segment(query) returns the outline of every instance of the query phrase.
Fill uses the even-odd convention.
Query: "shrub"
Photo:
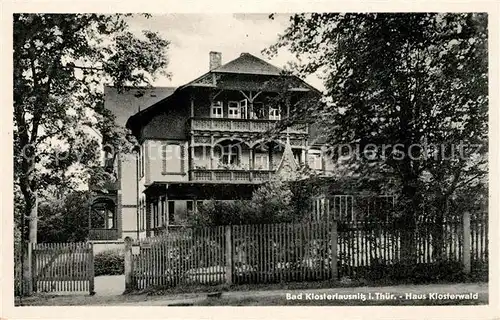
[[[107,250],[99,253],[95,255],[94,260],[94,266],[95,276],[106,275],[119,275],[124,274],[124,256],[120,251],[116,250]]]
[[[262,185],[252,194],[252,198],[248,200],[219,201],[215,200],[207,201],[198,207],[198,211],[191,214],[189,218],[189,224],[193,226],[224,225],[259,224],[301,221],[307,213],[309,194],[302,189],[295,187],[293,189],[289,183],[279,180],[272,180]]]

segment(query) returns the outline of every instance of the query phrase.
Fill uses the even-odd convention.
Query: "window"
[[[308,166],[312,169],[321,170],[322,168],[322,160],[320,151],[314,150],[309,150],[308,155]]]
[[[238,146],[226,146],[222,147],[222,152],[221,156],[219,153],[220,163],[226,165],[235,164],[235,165],[239,163],[239,150]]]
[[[193,211],[194,207],[193,208],[194,202],[192,200],[188,200],[187,203],[187,209],[188,213]]]
[[[161,225],[166,225],[166,197],[161,197],[161,202],[160,206],[161,214]]]
[[[253,110],[252,119],[266,119],[264,106],[262,102],[254,102],[253,105]]]
[[[158,227],[160,224],[160,217],[159,213],[158,200],[154,200],[153,205],[152,203],[153,221],[153,227]]]
[[[196,209],[197,211],[202,207],[204,202],[202,200],[198,200],[197,202],[196,200]]]
[[[255,154],[254,169],[261,170],[268,170],[269,166],[269,155],[266,153],[257,153]]]
[[[108,217],[107,215],[108,222],[107,229],[114,229],[116,227],[115,225],[114,212],[110,211],[108,211]]]
[[[168,220],[167,224],[170,225],[175,225],[175,201],[168,201]]]
[[[240,101],[240,117],[243,119],[247,119],[248,104],[246,99],[244,99]]]
[[[91,211],[91,228],[96,229],[116,229],[116,224],[115,205],[112,199],[100,199],[92,204]]]
[[[295,160],[297,164],[303,165],[303,163],[302,154],[303,150],[292,149],[294,157]]]
[[[111,151],[108,149],[106,150],[104,150],[104,161],[103,165],[106,172],[111,173],[113,173],[115,169],[115,158]]]
[[[211,107],[211,117],[216,118],[222,118],[223,116],[223,105],[221,101],[213,101]]]
[[[173,174],[184,173],[184,149],[182,145],[176,144],[162,144],[162,166],[163,174]]]
[[[280,109],[278,108],[270,107],[269,110],[269,120],[280,120]]]
[[[228,118],[240,118],[240,105],[238,102],[234,101],[230,101],[228,104]]]

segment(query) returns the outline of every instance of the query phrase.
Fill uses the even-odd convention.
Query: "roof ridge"
[[[123,86],[124,88],[135,89],[150,89],[148,90],[155,89],[175,89],[179,87],[180,86],[136,86],[138,87],[132,86]],[[117,88],[116,86],[108,85],[104,85],[104,88],[112,88],[116,89]]]
[[[263,60],[263,59],[252,54],[247,52],[242,52],[239,57],[236,58],[212,70],[209,71],[212,72],[232,72],[237,73],[240,71],[236,70],[223,70],[242,62],[242,59],[247,58],[253,59],[255,61],[262,64],[266,67],[267,67],[271,70],[269,73],[276,75],[280,74],[283,70],[283,69],[276,66],[267,61]],[[259,74],[257,71],[255,74]]]

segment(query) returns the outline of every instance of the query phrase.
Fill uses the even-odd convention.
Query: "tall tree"
[[[14,64],[14,162],[15,182],[21,193],[24,206],[21,221],[23,225],[26,217],[34,216],[38,190],[43,190],[52,185],[58,185],[61,190],[73,183],[72,177],[79,172],[80,178],[85,176],[85,172],[76,168],[78,164],[92,166],[100,154],[98,139],[102,139],[104,143],[117,146],[124,141],[122,132],[114,126],[112,115],[103,108],[103,84],[113,85],[121,89],[127,86],[148,85],[158,74],[166,74],[165,70],[168,64],[167,53],[169,42],[153,32],[144,31],[142,36],[136,36],[130,31],[127,23],[128,15],[68,14],[15,14],[13,18]]]
[[[379,13],[359,14],[314,13],[310,14],[298,14],[291,17],[289,26],[274,45],[264,51],[271,56],[286,47],[303,62],[293,64],[293,71],[303,76],[316,73],[323,77],[326,90],[323,103],[311,104],[296,104],[295,115],[309,114],[320,127],[327,128],[324,135],[335,159],[343,158],[343,150],[360,151],[344,163],[356,165],[356,171],[366,178],[392,175],[399,184],[401,221],[411,230],[417,218],[422,215],[423,198],[433,194],[432,204],[437,220],[441,220],[448,199],[453,196],[458,188],[486,181],[486,152],[488,108],[487,15],[479,13],[440,14],[426,13],[383,14]],[[405,242],[403,255],[411,257],[411,234]]]

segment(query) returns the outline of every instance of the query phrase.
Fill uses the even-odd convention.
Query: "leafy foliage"
[[[273,180],[264,184],[254,191],[251,200],[243,200],[225,201],[211,200],[204,203],[198,208],[198,212],[191,215],[189,223],[194,226],[248,224],[260,224],[299,221],[305,218],[308,212],[310,194],[306,194],[304,189],[280,180]]]
[[[108,275],[119,275],[124,274],[124,255],[118,250],[108,250],[97,253],[94,258],[94,268],[95,276]]]
[[[66,195],[58,200],[58,198],[46,199],[39,204],[38,235],[38,242],[60,243],[61,242],[80,242],[85,241],[88,235],[88,224],[89,192],[76,191]]]
[[[405,221],[411,222],[420,210],[424,199],[431,199],[441,215],[444,211],[444,205],[460,188],[466,189],[474,185],[486,183],[488,91],[487,38],[487,14],[455,14],[416,13],[402,14],[315,13],[294,15],[290,20],[290,25],[275,44],[264,51],[272,56],[282,49],[288,49],[300,59],[301,63],[292,64],[293,71],[302,76],[315,73],[322,77],[326,88],[322,102],[297,104],[294,111],[300,118],[306,115],[322,129],[321,136],[329,145],[331,157],[364,182],[393,176],[394,188],[401,195],[400,210]],[[354,156],[346,157],[345,148],[357,151]]]
[[[158,74],[164,74],[168,63],[166,52],[170,42],[149,31],[138,37],[130,31],[126,22],[126,15],[72,14],[15,14],[13,30],[14,64],[14,162],[15,182],[21,192],[25,206],[22,215],[27,216],[32,215],[38,191],[54,186],[59,186],[61,192],[68,192],[86,181],[89,171],[98,166],[97,160],[100,153],[99,139],[102,143],[115,146],[114,151],[128,145],[123,129],[115,126],[112,114],[104,109],[102,88],[104,84],[114,85],[120,90],[125,90],[127,86],[148,85]]]

